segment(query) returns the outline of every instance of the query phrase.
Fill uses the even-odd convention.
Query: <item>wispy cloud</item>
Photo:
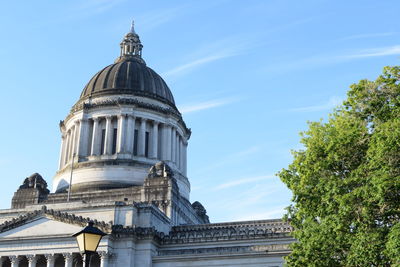
[[[255,153],[260,151],[261,147],[262,146],[252,146],[244,150],[242,150],[238,152],[232,154],[227,158],[238,158],[240,159],[246,156],[251,155]]]
[[[284,62],[279,64],[273,64],[263,70],[269,73],[283,73],[296,70],[303,69],[310,69],[327,65],[336,64],[350,61],[354,60],[358,60],[367,58],[389,56],[400,55],[400,45],[392,45],[394,46],[381,47],[366,49],[361,49],[348,54],[326,55],[320,55],[289,62]]]
[[[242,38],[229,38],[217,41],[199,48],[193,54],[188,56],[188,58],[192,58],[187,62],[172,68],[161,75],[164,77],[168,77],[179,76],[187,73],[199,67],[207,64],[212,62],[236,56],[243,54],[251,47],[258,45],[254,42],[251,42],[249,39],[240,37]]]
[[[201,169],[199,169],[197,174],[202,173],[209,172],[209,171],[220,167],[226,165],[236,163],[236,162],[245,160],[248,157],[257,153],[261,150],[262,146],[260,145],[255,145],[240,151],[227,155],[224,157],[216,161],[215,163],[207,165],[207,166]]]
[[[176,67],[164,73],[163,72],[163,76],[170,76],[179,75],[197,67],[205,64],[211,62],[221,59],[233,56],[235,55],[226,51],[220,51],[216,54],[212,55],[201,58],[196,59],[190,62]]]
[[[330,110],[341,104],[344,101],[340,98],[335,96],[333,97],[332,97],[325,103],[318,105],[314,105],[302,107],[294,108],[293,108],[288,111],[297,112],[312,112],[326,110]]]
[[[229,188],[234,187],[240,185],[242,185],[259,181],[263,181],[267,179],[273,178],[276,176],[272,175],[263,175],[265,176],[260,176],[243,178],[235,180],[225,183],[219,185],[214,188],[214,190],[220,190]]]
[[[117,5],[127,0],[85,0],[87,1],[82,1],[80,5],[77,6],[77,10],[88,15],[97,14],[102,13],[111,9]]]
[[[180,6],[169,8],[154,10],[150,12],[145,13],[135,17],[135,21],[137,21],[138,26],[140,23],[140,31],[143,32],[149,31],[168,22],[172,20],[184,12],[184,11],[187,7],[187,5],[184,5]]]
[[[360,39],[373,38],[380,37],[391,36],[397,34],[397,32],[383,32],[381,33],[372,33],[358,34],[344,37],[339,39],[339,41],[351,40]]]
[[[140,26],[140,32],[144,32],[152,30],[177,18],[183,15],[188,16],[194,13],[201,13],[205,12],[209,9],[213,8],[217,5],[223,4],[227,0],[213,0],[215,1],[205,2],[198,1],[196,2],[190,2],[188,1],[178,6],[166,8],[158,9],[154,9],[148,12],[138,14],[135,18],[135,22],[136,20]]]
[[[216,99],[197,103],[187,104],[182,105],[178,107],[181,113],[186,114],[209,109],[219,107],[225,105],[230,104],[236,101],[236,99],[230,98],[223,98],[221,99]]]
[[[239,210],[244,211],[250,208],[260,207],[265,205],[271,195],[275,194],[279,189],[281,185],[276,184],[277,178],[276,180],[272,179],[267,179],[261,180],[257,182],[255,181],[246,185],[242,185],[239,191],[234,191],[234,189],[230,189],[231,192],[235,192],[234,194],[230,194],[223,203],[220,203],[218,208],[222,208],[228,210]],[[254,211],[254,209],[251,210]]]
[[[226,164],[240,160],[242,160],[247,157],[259,152],[261,150],[261,146],[252,146],[250,147],[245,149],[228,155],[224,158],[213,165],[210,165],[211,170],[213,168],[219,167]]]
[[[346,59],[355,59],[360,58],[377,57],[395,55],[400,55],[400,45],[393,45],[395,46],[384,47],[369,49],[359,50],[361,51],[343,57]]]

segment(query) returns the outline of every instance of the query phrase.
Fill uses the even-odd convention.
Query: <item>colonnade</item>
[[[24,255],[2,256],[0,258],[0,266],[3,267],[43,267],[41,266],[50,267],[62,267],[82,266],[82,258],[79,253],[61,253],[59,254],[52,254],[30,255]],[[90,265],[92,267],[107,267],[111,254],[105,251],[101,251],[91,256]]]
[[[131,158],[143,157],[153,159],[163,160],[169,162],[186,175],[187,161],[186,157],[187,153],[187,139],[182,135],[177,127],[171,124],[134,116],[130,114],[121,114],[116,116],[102,116],[85,119],[81,119],[75,120],[73,124],[62,133],[62,139],[59,169],[61,169],[72,161],[75,156],[80,158],[84,157],[108,155],[124,155],[124,158]]]

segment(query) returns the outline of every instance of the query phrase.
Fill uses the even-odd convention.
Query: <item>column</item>
[[[184,147],[185,145],[185,141],[183,137],[182,136],[180,148],[181,148],[181,171],[183,174],[185,167],[185,151]]]
[[[16,255],[12,256],[9,256],[9,258],[11,262],[11,267],[18,267],[19,265],[19,260],[18,256],[14,256]]]
[[[64,166],[68,161],[69,152],[70,136],[70,132],[69,130],[66,134],[66,145],[64,151]]]
[[[164,124],[163,131],[163,151],[164,156],[163,159],[169,161],[171,160],[171,126],[166,124]]]
[[[135,117],[131,115],[128,115],[127,124],[126,139],[126,152],[129,154],[133,154],[134,135],[135,125]]]
[[[117,153],[124,153],[126,150],[126,144],[125,146],[126,140],[126,126],[125,128],[126,120],[126,114],[122,114],[118,116],[118,128],[117,132],[118,136],[117,143]]]
[[[108,267],[109,258],[111,255],[111,253],[103,251],[99,251],[101,252],[98,252],[99,256],[100,256],[101,260],[100,266],[103,267]]]
[[[59,166],[59,171],[62,167],[64,162],[64,153],[66,142],[66,136],[63,132],[61,138],[62,138],[60,151]]]
[[[101,154],[100,149],[100,132],[99,123],[99,119],[98,117],[94,117],[93,120],[93,128],[92,137],[91,150],[90,155],[92,156],[99,155]]]
[[[111,155],[112,151],[113,133],[112,121],[112,117],[110,116],[106,116],[106,126],[105,139],[105,143],[104,150],[105,148],[104,154],[109,155]]]
[[[47,265],[45,266],[50,267],[54,267],[55,259],[55,255],[53,254],[47,254],[43,255],[45,256],[47,261]]]
[[[70,146],[69,159],[71,159],[72,160],[74,156],[75,151],[74,146],[75,148],[76,138],[76,123],[75,125],[71,127],[71,131]]]
[[[179,150],[180,152],[179,151],[180,159],[179,157],[180,162],[180,166],[179,164],[181,172],[183,172],[183,157],[184,159],[183,154],[183,137],[180,138]]]
[[[65,260],[65,267],[72,267],[73,265],[73,257],[72,253],[63,253],[63,256]]]
[[[142,118],[141,117],[141,122],[138,134],[138,156],[145,156],[145,141],[146,123],[146,119]]]
[[[77,152],[80,157],[84,157],[88,155],[89,153],[88,149],[89,129],[89,123],[88,119],[84,118],[80,121],[79,139],[78,140]]]
[[[187,149],[188,145],[187,141],[186,141],[183,147],[183,173],[186,177],[187,175]]]
[[[26,255],[26,257],[28,261],[28,267],[36,267],[36,265],[37,259],[35,255]]]
[[[181,138],[179,134],[178,133],[176,140],[176,151],[177,149],[176,158],[176,165],[179,170],[181,166],[180,165],[180,152],[181,154],[180,147],[180,138]]]
[[[81,120],[77,120],[76,122],[75,120],[75,127],[74,140],[73,155],[79,155],[78,153],[78,149],[80,140],[81,130]]]
[[[152,140],[151,144],[152,144],[151,148],[151,153],[150,157],[156,159],[157,159],[158,155],[158,127],[159,123],[156,121],[153,122],[152,135]]]
[[[176,163],[175,159],[176,157],[176,151],[177,153],[176,146],[176,130],[173,126],[171,129],[171,161]]]

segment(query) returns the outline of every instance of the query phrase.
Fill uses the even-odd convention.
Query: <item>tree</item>
[[[400,67],[384,67],[383,74],[374,81],[362,80],[358,83],[351,85],[347,98],[342,105],[335,109],[327,121],[309,122],[309,129],[301,134],[301,142],[305,148],[293,152],[294,159],[287,169],[283,169],[278,175],[293,193],[292,203],[285,217],[294,228],[293,235],[298,241],[291,245],[292,252],[286,259],[288,266],[400,266]]]

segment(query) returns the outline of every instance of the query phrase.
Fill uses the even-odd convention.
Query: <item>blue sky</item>
[[[204,204],[212,222],[239,220],[278,218],[282,216],[284,207],[290,203],[291,194],[275,174],[291,162],[290,149],[299,149],[299,132],[307,128],[307,122],[326,118],[328,113],[345,98],[349,85],[363,78],[375,79],[386,65],[398,65],[400,56],[400,22],[398,18],[400,1],[271,1],[267,0],[231,1],[226,0],[200,1],[133,1],[129,0],[39,1],[3,1],[0,11],[0,92],[2,121],[0,135],[0,169],[1,173],[0,208],[9,208],[13,194],[26,176],[38,171],[50,184],[57,167],[60,145],[59,120],[64,119],[85,85],[98,70],[113,62],[119,53],[119,42],[129,29],[131,19],[135,19],[136,29],[144,45],[143,56],[148,65],[164,77],[170,88],[187,124],[192,130],[188,153],[188,173],[192,186],[191,201],[198,200]]]

